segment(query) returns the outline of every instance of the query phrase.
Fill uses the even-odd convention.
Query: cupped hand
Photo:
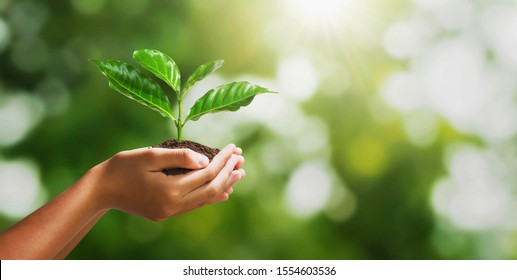
[[[244,161],[241,149],[231,144],[221,150],[210,163],[206,157],[189,149],[144,148],[121,152],[92,169],[91,182],[95,189],[97,204],[100,209],[117,209],[121,211],[145,217],[155,221],[161,221],[173,216],[213,203],[226,200],[233,191],[232,186],[244,177],[245,173],[241,166]],[[165,168],[185,168],[194,170],[182,175],[167,176],[161,171]]]

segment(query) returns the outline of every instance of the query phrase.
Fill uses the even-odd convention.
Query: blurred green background
[[[108,88],[107,81],[87,59],[116,59],[132,63],[132,51],[143,47],[161,50],[175,59],[186,78],[200,63],[223,58],[226,65],[194,88],[185,102],[187,108],[209,88],[234,80],[247,80],[280,92],[280,95],[263,95],[238,112],[208,115],[184,128],[184,137],[215,147],[234,142],[245,150],[247,176],[229,200],[158,223],[110,210],[70,255],[73,259],[517,259],[517,152],[516,145],[517,119],[516,89],[517,79],[517,6],[516,1],[464,0],[341,0],[162,1],[140,0],[0,0],[0,227],[2,231],[68,187],[88,169],[122,150],[154,145],[176,135],[171,122]]]

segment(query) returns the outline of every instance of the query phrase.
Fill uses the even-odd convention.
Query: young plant
[[[182,87],[180,71],[174,60],[165,54],[156,50],[145,49],[133,51],[133,58],[143,67],[170,86],[175,93],[178,107],[178,115],[174,114],[169,99],[157,82],[147,76],[140,70],[126,63],[115,60],[100,61],[92,59],[99,69],[109,79],[109,86],[126,96],[158,112],[163,116],[172,119],[177,129],[178,142],[182,142],[182,129],[189,120],[195,121],[205,114],[220,111],[236,111],[241,107],[249,105],[257,94],[268,93],[276,93],[265,88],[245,81],[229,83],[212,89],[196,101],[189,111],[187,115],[183,120],[183,100],[189,90],[193,85],[218,69],[223,65],[224,61],[220,60],[207,63],[198,67]]]

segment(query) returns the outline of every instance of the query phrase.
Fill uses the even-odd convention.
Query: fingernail
[[[231,179],[230,185],[232,185],[239,181],[242,178],[240,174],[236,174],[232,176]]]
[[[198,161],[199,165],[204,166],[208,165],[209,161],[209,160],[206,156],[202,155],[198,155]]]

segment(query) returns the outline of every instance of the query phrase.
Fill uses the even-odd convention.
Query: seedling
[[[172,109],[172,105],[160,85],[154,80],[145,75],[142,71],[126,63],[115,60],[100,61],[92,59],[99,69],[109,79],[109,86],[126,96],[158,112],[163,116],[172,119],[177,129],[177,136],[178,142],[182,142],[182,129],[189,120],[195,121],[205,114],[220,111],[236,111],[242,107],[249,105],[257,94],[268,93],[276,93],[265,88],[245,81],[228,83],[217,87],[210,90],[195,102],[183,120],[182,104],[184,98],[193,85],[218,69],[223,65],[224,61],[220,60],[207,63],[198,67],[182,87],[181,82],[181,77],[179,68],[172,58],[157,50],[144,49],[134,51],[133,58],[143,67],[170,86],[176,95],[178,113],[175,117]]]

